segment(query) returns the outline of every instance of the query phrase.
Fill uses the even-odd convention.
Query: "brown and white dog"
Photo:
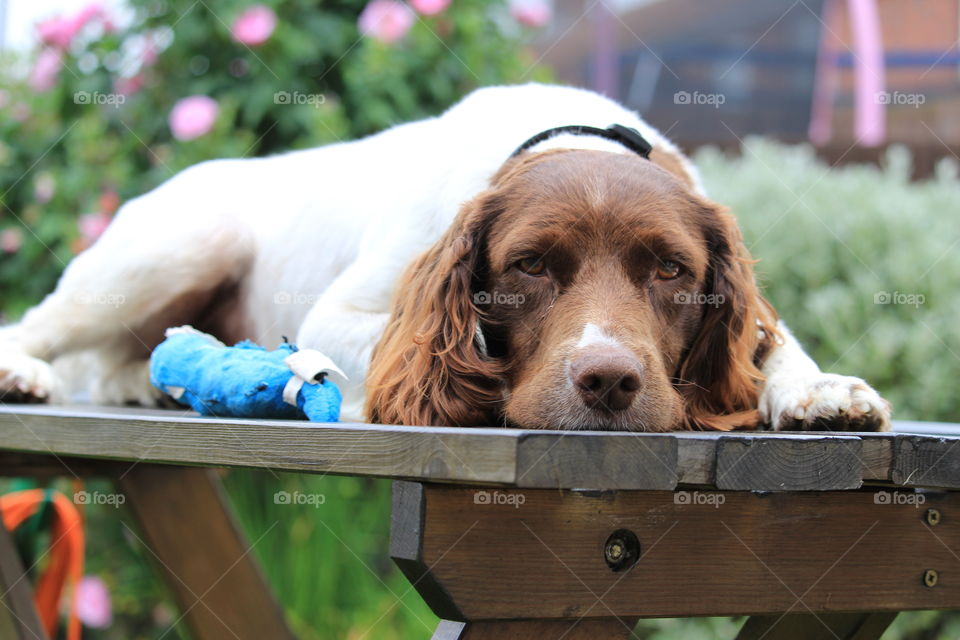
[[[285,334],[332,357],[346,373],[344,419],[406,424],[657,431],[682,428],[788,427],[889,428],[889,405],[860,379],[823,373],[802,351],[757,289],[750,260],[733,216],[706,198],[694,168],[674,146],[635,114],[597,94],[572,88],[528,85],[480,89],[439,117],[399,126],[363,140],[262,159],[215,161],[190,168],[153,191],[126,204],[104,236],[68,266],[55,292],[14,326],[0,330],[0,393],[36,400],[55,396],[62,383],[48,363],[79,351],[92,351],[99,363],[92,390],[97,401],[154,403],[158,394],[147,382],[147,357],[167,326],[191,323],[227,341],[249,338],[272,345]],[[543,130],[570,124],[603,129],[614,123],[639,131],[634,141],[568,132],[537,140],[511,155],[517,146]],[[634,147],[637,141],[653,146],[648,154]]]

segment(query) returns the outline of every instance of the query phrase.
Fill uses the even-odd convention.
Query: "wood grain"
[[[539,488],[567,487],[574,488],[603,489],[614,487],[621,489],[649,489],[670,490],[677,486],[679,472],[677,439],[671,434],[622,434],[612,439],[604,434],[524,432],[518,439],[516,484],[526,487]]]
[[[196,417],[176,412],[101,412],[98,408],[16,407],[16,411],[0,406],[0,448],[40,453],[192,465],[235,466],[383,477],[410,477],[474,483],[511,483],[515,476],[516,432],[492,429],[444,429],[344,424],[323,424],[295,421],[244,420]]]
[[[130,507],[139,522],[143,537],[151,551],[151,557],[164,577],[194,637],[206,640],[293,640],[293,636],[287,627],[281,610],[273,598],[254,558],[250,544],[240,532],[227,507],[222,487],[214,471],[199,469],[186,469],[140,464],[120,479],[119,483]]]
[[[715,487],[726,490],[797,491],[855,489],[862,485],[863,469],[862,440],[856,437],[834,436],[797,436],[791,437],[758,435],[752,436],[722,436],[717,443]]]
[[[632,638],[631,633],[636,620],[622,620],[612,619],[494,621],[471,623],[441,621],[431,639],[433,640],[615,640]]]
[[[50,456],[52,468],[79,475],[94,467],[69,462],[84,458],[197,466],[232,466],[479,485],[598,490],[669,490],[680,486],[763,491],[852,489],[867,484],[960,488],[960,448],[954,451],[959,438],[897,434],[751,432],[737,433],[680,432],[668,433],[585,432],[483,428],[413,427],[342,423],[324,424],[294,421],[205,418],[186,412],[121,408],[0,405],[0,451]]]
[[[861,613],[839,614],[823,613],[818,615],[806,614],[794,614],[775,616],[757,616],[749,618],[737,635],[736,640],[879,640],[898,614],[885,612],[883,613]]]
[[[40,621],[33,599],[33,591],[17,552],[10,533],[4,527],[0,517],[0,638],[7,640],[46,640],[48,636]]]
[[[960,439],[954,438],[916,436],[905,435],[895,439],[893,451],[893,460],[890,477],[895,484],[906,486],[956,488],[960,482]]]
[[[421,505],[423,521],[417,563],[435,587],[425,597],[433,607],[459,611],[461,620],[626,616],[662,617],[797,613],[829,613],[957,608],[960,604],[960,580],[952,570],[957,561],[951,550],[960,542],[960,494],[925,494],[923,505],[914,501],[877,497],[873,491],[802,492],[798,493],[692,492],[681,498],[673,492],[637,491],[595,494],[550,490],[501,490],[499,499],[476,502],[476,490],[426,484]],[[630,570],[614,573],[604,561],[604,544],[614,530],[632,530],[640,540],[642,557]],[[925,508],[936,507],[943,514],[935,534],[924,521]],[[923,585],[922,576],[926,569],[940,570],[940,582],[933,588]]]

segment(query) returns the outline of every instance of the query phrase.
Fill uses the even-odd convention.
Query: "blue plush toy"
[[[330,423],[338,420],[342,398],[339,388],[326,378],[330,373],[344,375],[329,358],[315,350],[300,350],[292,344],[284,343],[274,352],[246,340],[230,348],[211,336],[186,326],[166,330],[166,338],[153,352],[150,363],[151,383],[181,403],[191,407],[200,414],[224,417],[305,419]]]

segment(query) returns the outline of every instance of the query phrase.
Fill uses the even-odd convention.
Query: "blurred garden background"
[[[889,65],[886,122],[880,136],[856,116],[854,62],[844,36],[837,36],[833,104],[827,119],[813,107],[826,24],[846,35],[843,12],[830,17],[831,2],[810,2],[806,14],[787,1],[773,14],[749,1],[722,0],[724,20],[739,27],[706,49],[678,50],[669,35],[688,33],[709,17],[685,0],[585,3],[538,0],[276,0],[260,3],[237,0],[129,0],[105,4],[61,3],[16,36],[21,45],[0,48],[0,324],[14,320],[52,288],[66,262],[97,240],[121,202],[147,191],[188,165],[211,158],[256,156],[355,138],[407,120],[438,113],[478,85],[556,80],[592,86],[653,114],[651,120],[693,153],[711,196],[738,214],[768,297],[825,370],[864,376],[894,403],[897,418],[960,422],[960,328],[960,224],[960,182],[955,147],[956,44],[950,35],[941,56],[920,57],[919,67],[896,66],[902,51],[881,51]],[[294,630],[305,640],[331,638],[404,640],[429,637],[437,620],[387,558],[389,484],[383,481],[233,471],[223,473],[231,500]],[[84,637],[95,640],[188,639],[128,514],[109,505],[87,505],[88,545],[81,597]],[[656,640],[733,637],[738,620],[641,621],[636,635]],[[910,640],[960,637],[960,615],[922,612],[902,615],[884,638]],[[950,3],[923,2],[931,33],[958,18],[939,14]],[[278,490],[324,496],[323,505],[276,504]],[[659,44],[619,25],[660,24]],[[804,74],[786,95],[776,64]],[[893,3],[879,2],[881,25],[887,38]],[[751,116],[744,109],[757,102],[776,117]],[[44,541],[19,540],[28,560]],[[67,480],[50,483],[71,496],[80,488]],[[25,487],[26,481],[4,481],[0,493]],[[109,492],[107,485],[91,481],[85,489]]]

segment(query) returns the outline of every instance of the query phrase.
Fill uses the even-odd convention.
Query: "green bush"
[[[790,147],[758,139],[749,139],[740,155],[731,158],[709,148],[695,155],[710,196],[736,213],[768,297],[823,370],[864,377],[894,404],[895,419],[960,421],[960,397],[955,390],[960,374],[960,297],[957,293],[960,271],[956,215],[958,182],[955,163],[943,161],[935,179],[911,184],[909,154],[903,148],[893,148],[881,167],[854,165],[830,168],[816,161],[809,146]]]
[[[367,0],[337,0],[321,8],[305,0],[268,1],[277,18],[275,31],[262,45],[248,46],[232,39],[231,24],[250,3],[239,0],[209,3],[186,0],[131,0],[132,23],[124,28],[104,29],[96,18],[64,48],[53,43],[28,60],[5,59],[0,67],[0,304],[0,311],[14,317],[47,293],[70,258],[90,242],[77,228],[80,214],[92,213],[107,219],[119,203],[145,192],[187,166],[210,158],[256,156],[355,138],[397,123],[438,113],[476,86],[544,78],[521,48],[521,27],[507,19],[504,0],[458,0],[440,14],[412,17],[412,27],[402,40],[390,44],[359,33],[357,18]],[[178,100],[196,95],[213,97],[220,109],[211,132],[191,140],[175,139],[167,118]],[[48,77],[49,85],[38,91],[17,77],[17,70],[60,52],[63,66]]]

